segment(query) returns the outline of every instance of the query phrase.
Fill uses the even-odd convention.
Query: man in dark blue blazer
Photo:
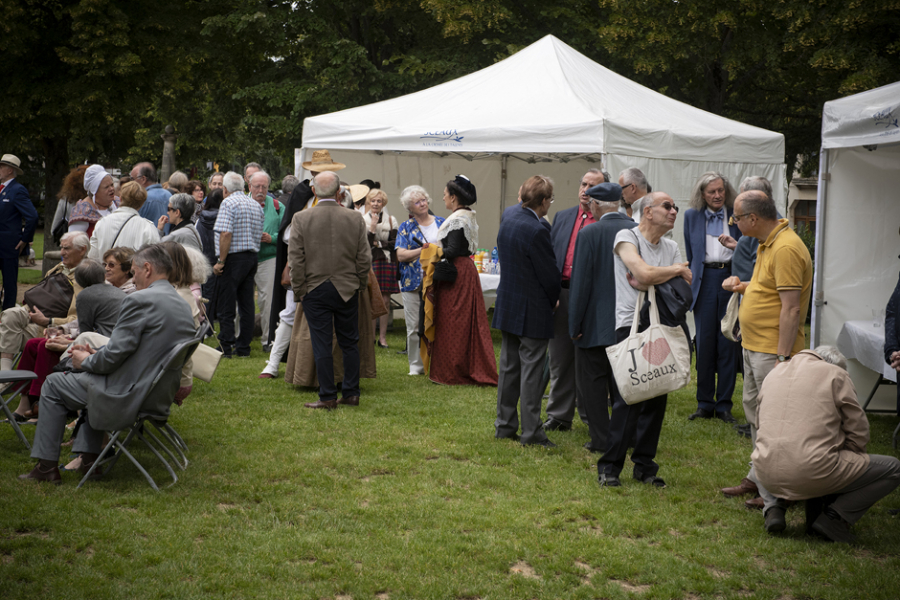
[[[0,160],[0,259],[2,261],[3,297],[2,307],[3,311],[16,305],[19,251],[32,242],[38,218],[37,212],[30,199],[27,189],[14,178],[22,175],[19,158],[11,154],[4,154]]]
[[[562,288],[558,307],[554,317],[554,336],[549,345],[550,375],[550,389],[547,407],[547,421],[543,424],[546,430],[570,430],[576,404],[582,421],[588,423],[588,418],[577,396],[574,356],[574,347],[568,333],[568,313],[569,291],[573,259],[577,237],[584,228],[595,221],[590,209],[590,200],[586,193],[588,189],[606,181],[603,173],[597,169],[590,169],[583,177],[580,183],[578,205],[558,212],[554,217],[551,232],[551,239],[557,267],[560,271]]]
[[[727,340],[721,332],[721,325],[731,294],[722,288],[722,282],[732,275],[733,250],[742,234],[736,225],[729,225],[736,193],[725,177],[718,173],[710,172],[702,175],[694,188],[691,198],[691,207],[685,213],[684,237],[687,256],[692,274],[693,310],[695,327],[698,409],[688,419],[716,417],[727,423],[734,423],[735,419],[731,414],[738,365],[741,360],[741,349],[738,343]]]
[[[502,331],[502,344],[499,371],[497,418],[495,422],[496,437],[516,439],[519,426],[517,407],[521,398],[521,444],[554,447],[543,430],[540,414],[543,391],[541,382],[548,341],[554,336],[553,313],[560,294],[560,277],[548,230],[541,222],[553,201],[553,183],[546,177],[534,176],[527,180],[521,190],[522,203],[506,211],[498,233],[497,248],[503,270],[496,301],[492,326]]]
[[[606,347],[617,344],[616,327],[616,307],[614,250],[614,241],[618,231],[638,227],[633,219],[617,211],[623,188],[614,183],[604,183],[590,188],[587,192],[591,199],[590,209],[597,222],[585,227],[578,237],[574,258],[569,295],[569,335],[575,347],[575,364],[577,393],[588,416],[588,423],[591,440],[586,446],[591,452],[602,453],[606,450],[609,433],[608,397],[617,398],[619,393],[606,351]]]

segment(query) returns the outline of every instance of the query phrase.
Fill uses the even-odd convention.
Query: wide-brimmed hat
[[[346,165],[342,163],[338,163],[333,161],[328,150],[317,150],[313,152],[312,159],[313,160],[302,163],[303,168],[314,172],[333,171],[338,171],[346,168]]]
[[[368,186],[360,184],[346,186],[352,195],[353,203],[357,203],[365,199],[371,189]]]
[[[0,164],[4,164],[14,168],[18,175],[22,175],[24,173],[20,167],[20,162],[19,158],[14,155],[10,154],[4,154],[0,160]]]

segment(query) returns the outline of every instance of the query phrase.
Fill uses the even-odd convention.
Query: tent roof
[[[305,119],[303,131],[303,147],[316,148],[400,151],[539,153],[609,153],[645,157],[744,163],[784,163],[784,135],[733,121],[681,103],[624,78],[579,53],[550,34],[507,59],[469,75],[416,93],[369,105]]]
[[[822,128],[822,148],[839,148],[900,142],[900,81],[885,86],[840,99],[826,102],[824,106]]]

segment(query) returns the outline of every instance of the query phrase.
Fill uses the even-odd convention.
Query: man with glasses
[[[263,230],[258,255],[258,265],[256,274],[254,278],[258,293],[257,301],[260,310],[263,351],[267,353],[271,349],[268,342],[269,334],[270,301],[273,293],[276,271],[276,256],[279,227],[285,210],[284,206],[268,194],[270,179],[266,172],[258,170],[249,176],[250,196],[263,208],[264,214]]]
[[[629,167],[621,172],[619,178],[619,184],[622,189],[622,202],[619,209],[620,212],[633,218],[636,223],[639,223],[642,213],[640,200],[646,196],[651,190],[650,184],[642,171],[635,167]]]
[[[138,182],[146,191],[146,200],[139,210],[140,216],[150,221],[156,227],[160,217],[167,214],[168,202],[171,192],[164,189],[157,181],[157,173],[155,167],[149,162],[140,162],[135,165],[130,173],[132,180]]]
[[[805,325],[812,285],[812,261],[807,248],[785,219],[778,218],[773,200],[760,191],[749,191],[738,195],[735,201],[733,220],[744,235],[759,239],[757,261],[751,282],[744,282],[733,276],[723,282],[722,287],[727,291],[743,294],[739,315],[741,326],[743,354],[743,404],[745,415],[751,426],[751,437],[754,449],[759,425],[758,417],[759,391],[766,376],[781,363],[788,361],[805,347]],[[722,489],[723,494],[731,497],[758,492],[762,501],[751,501],[747,506],[761,508],[765,505],[767,514],[774,506],[780,509],[766,519],[766,528],[773,532],[783,528],[783,505],[775,500],[760,484],[753,467],[738,486]]]
[[[663,236],[674,228],[678,212],[674,200],[665,193],[658,192],[649,194],[643,203],[641,219],[637,228],[619,231],[614,241],[616,294],[616,344],[629,337],[639,291],[680,276],[690,283],[691,273],[687,263],[683,262],[677,243]],[[664,480],[657,475],[660,466],[654,461],[656,453],[667,401],[667,394],[632,405],[627,405],[617,393],[613,398],[613,405],[607,449],[598,462],[598,480],[601,486],[616,487],[621,486],[619,478],[630,442],[634,440],[631,458],[634,464],[633,479],[657,487],[666,487]]]
[[[554,314],[554,334],[549,343],[550,390],[547,405],[547,419],[543,425],[544,429],[566,431],[571,429],[576,403],[583,422],[588,423],[587,415],[577,398],[574,357],[574,346],[568,334],[568,311],[570,282],[572,275],[572,267],[577,237],[584,227],[596,221],[590,210],[590,199],[586,192],[590,188],[606,181],[603,173],[598,169],[590,169],[581,179],[578,196],[579,205],[558,212],[554,216],[550,235],[557,266],[561,274],[561,289],[558,305]]]
[[[604,183],[587,189],[591,211],[597,223],[585,227],[578,238],[573,264],[569,303],[569,335],[575,347],[576,390],[588,417],[590,440],[585,446],[591,452],[602,453],[606,450],[609,432],[608,399],[619,394],[605,348],[616,343],[616,307],[614,258],[613,250],[615,237],[622,229],[634,229],[637,225],[628,216],[617,212],[622,192],[621,187],[614,183]]]

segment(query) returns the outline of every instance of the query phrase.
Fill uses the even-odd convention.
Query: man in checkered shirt
[[[216,275],[217,315],[220,325],[219,339],[226,357],[231,358],[235,353],[240,357],[250,355],[250,344],[254,331],[254,279],[257,269],[257,257],[263,233],[264,212],[260,204],[244,193],[244,179],[240,174],[228,171],[223,180],[226,198],[220,206],[214,230],[218,234],[215,238],[215,249],[218,260],[213,269]],[[240,318],[240,338],[235,341],[235,306],[236,302]]]

